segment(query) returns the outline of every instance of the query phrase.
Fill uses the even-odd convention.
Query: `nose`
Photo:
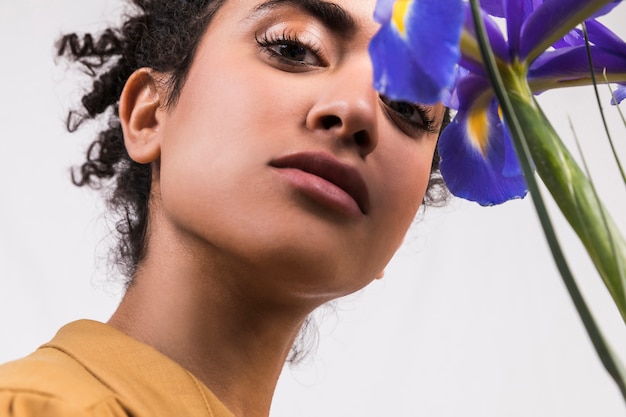
[[[368,60],[366,65],[355,65],[327,74],[328,79],[320,86],[318,95],[307,115],[306,126],[309,130],[321,133],[337,140],[345,146],[355,146],[362,158],[374,151],[378,143],[377,115],[378,107],[378,94],[373,88],[373,79],[371,65]]]

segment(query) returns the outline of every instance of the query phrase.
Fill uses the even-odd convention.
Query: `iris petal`
[[[527,17],[529,7],[527,4],[529,0],[516,0],[512,1],[506,1],[506,17],[507,29],[510,51],[518,51],[519,47],[521,30],[523,24]]]
[[[482,76],[471,73],[462,77],[456,82],[454,90],[454,96],[456,97],[458,105],[457,107],[452,107],[462,112],[468,112],[479,103],[487,103],[492,100],[494,96],[491,87],[490,81]]]
[[[621,85],[623,86],[618,87],[613,93],[615,97],[615,100],[611,99],[611,104],[615,105],[620,104],[625,98],[626,100],[626,85]]]
[[[626,43],[613,32],[605,26],[596,20],[590,20],[585,22],[590,42],[599,47],[605,49],[610,50],[616,53],[626,56]]]
[[[374,87],[382,94],[396,100],[403,100],[427,104],[439,101],[443,87],[440,86],[425,73],[422,68],[414,59],[408,46],[393,27],[388,26],[380,29],[370,43],[369,52],[374,65]]]
[[[509,62],[510,58],[509,47],[497,22],[487,14],[482,12],[483,21],[488,39],[495,56],[499,59],[505,62]],[[463,60],[467,60],[475,63],[482,62],[482,57],[479,51],[476,39],[477,38],[471,9],[467,4],[465,10],[464,33],[470,36],[475,41],[475,50],[472,50],[472,56],[466,54],[467,51],[463,50]],[[483,67],[482,63],[478,66]]]
[[[512,146],[504,134],[503,126],[497,113],[497,105],[494,100],[488,109],[474,108],[466,112],[459,112],[451,124],[443,132],[438,145],[441,158],[440,169],[447,186],[454,195],[485,205],[499,204],[512,199],[524,197],[528,192],[523,175],[516,175],[521,170],[516,167],[517,161],[511,159]]]
[[[539,57],[531,66],[528,74],[529,82],[534,85],[539,84],[541,80],[550,79],[557,80],[562,82],[572,80],[583,79],[591,81],[589,71],[589,65],[586,46],[578,46],[580,47],[563,48],[546,52]],[[622,55],[616,53],[617,51],[608,50],[597,46],[590,46],[594,71],[598,74],[602,74],[605,69],[609,80],[618,81],[623,80],[626,75],[626,52]],[[558,87],[556,84],[551,87]]]
[[[504,0],[481,0],[480,3],[481,9],[487,13],[492,16],[501,18],[505,17],[504,4]]]
[[[459,42],[463,11],[462,0],[399,0],[392,4],[391,16],[389,16],[389,0],[384,0],[384,4],[377,5],[378,18],[388,18],[372,40],[369,49],[374,65],[374,86],[382,93],[392,98],[427,104],[435,103],[441,100],[443,90],[453,84],[455,73],[455,66],[460,57]]]
[[[460,101],[458,96],[459,84],[462,80],[466,79],[466,77],[470,75],[470,71],[465,68],[458,66],[456,70],[455,82],[451,88],[445,89],[442,95],[442,101],[445,106],[457,110],[460,108]]]
[[[626,44],[613,32],[595,19],[590,19],[585,22],[590,43],[606,49],[612,49],[626,51]],[[578,29],[574,29],[553,45],[556,48],[571,46],[578,46],[586,44],[582,30]]]
[[[556,41],[552,46],[557,49],[566,47],[584,45],[585,41],[581,30],[577,29],[571,31],[562,38]]]
[[[454,79],[456,65],[460,57],[459,42],[464,15],[464,9],[462,0],[422,0],[411,2],[408,9],[406,26],[407,36],[412,47],[413,59],[422,66],[424,70],[440,89],[450,86]],[[438,96],[436,100],[419,100],[423,103],[438,101]]]
[[[520,59],[532,61],[540,54],[575,27],[579,23],[589,18],[608,3],[613,3],[608,0],[587,1],[583,0],[546,0],[532,12],[524,24],[521,31],[519,53]]]
[[[504,136],[503,140],[504,152],[504,165],[502,169],[502,173],[504,177],[512,177],[523,176],[523,171],[518,159],[516,151],[515,152],[513,141],[509,133],[509,131],[506,125],[506,121],[501,117],[500,118],[503,124],[503,129],[502,129]]]
[[[378,0],[375,7],[374,15],[374,19],[379,23],[384,24],[388,24],[392,17],[394,4],[395,0]]]

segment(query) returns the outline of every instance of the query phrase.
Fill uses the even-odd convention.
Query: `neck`
[[[214,258],[198,264],[198,259],[207,259],[206,253],[201,257],[169,250],[161,250],[152,245],[153,253],[158,253],[160,257],[152,257],[148,254],[119,307],[108,323],[142,342],[152,346],[190,371],[201,381],[238,417],[267,417],[276,384],[286,358],[303,322],[316,305],[306,308],[301,304],[270,303],[251,294],[240,290],[241,286],[233,286],[232,282],[250,282],[260,278],[235,276],[242,272]]]

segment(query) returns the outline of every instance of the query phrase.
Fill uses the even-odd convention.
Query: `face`
[[[195,249],[230,260],[242,276],[255,277],[239,285],[256,291],[326,300],[360,289],[381,272],[401,242],[425,194],[443,106],[423,107],[394,102],[380,96],[372,87],[372,70],[367,47],[378,26],[372,19],[375,0],[293,1],[228,0],[215,16],[202,39],[177,103],[160,114],[160,160],[157,180],[160,217]]]

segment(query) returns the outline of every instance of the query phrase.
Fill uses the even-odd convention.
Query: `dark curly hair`
[[[145,253],[145,238],[148,215],[148,205],[151,187],[151,166],[137,163],[130,158],[126,150],[118,114],[119,99],[126,82],[134,71],[145,66],[168,75],[165,86],[167,93],[167,106],[174,105],[181,91],[200,40],[215,13],[226,0],[131,0],[132,10],[120,28],[108,28],[95,37],[89,34],[80,37],[74,33],[63,36],[58,42],[57,54],[79,64],[93,80],[92,88],[82,98],[82,109],[68,112],[67,129],[74,132],[85,120],[103,118],[108,120],[105,127],[89,147],[86,153],[86,161],[72,171],[72,181],[78,186],[87,186],[104,190],[109,208],[119,216],[115,227],[119,237],[114,259],[126,276],[128,285]],[[432,163],[430,183],[424,201],[425,206],[441,205],[447,198],[447,190],[439,173],[439,157],[436,153]],[[447,112],[445,124],[450,120]]]
[[[89,34],[80,37],[74,33],[63,36],[57,43],[57,55],[80,64],[82,69],[94,79],[92,87],[82,98],[82,109],[68,112],[67,128],[72,133],[87,119],[108,118],[106,126],[88,148],[86,155],[86,161],[72,171],[72,180],[75,185],[105,190],[108,207],[120,217],[115,226],[119,237],[114,259],[126,276],[129,283],[145,253],[144,244],[148,215],[148,204],[151,187],[151,167],[131,160],[126,150],[118,114],[119,99],[126,82],[134,71],[146,66],[170,77],[166,80],[167,106],[175,104],[185,80],[199,42],[211,19],[225,0],[132,0],[134,12],[127,16],[122,26],[118,28],[108,28],[96,37]]]

